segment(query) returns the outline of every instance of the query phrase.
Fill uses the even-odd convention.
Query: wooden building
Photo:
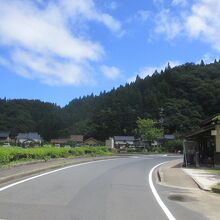
[[[100,145],[100,142],[97,140],[91,137],[87,139],[82,143],[85,145],[93,146],[97,146]]]
[[[199,166],[203,166],[220,167],[220,115],[216,115],[202,122],[199,129],[186,136],[186,140],[184,142],[184,156],[185,164],[187,165],[189,164]]]

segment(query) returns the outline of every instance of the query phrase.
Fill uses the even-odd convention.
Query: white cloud
[[[99,22],[114,32],[121,32],[121,23],[108,14],[104,13],[97,9],[93,0],[80,0],[76,1],[68,0],[58,0],[55,5],[55,1],[48,1],[47,3],[37,0],[33,2],[26,0],[15,0],[13,1],[0,1],[0,45],[8,48],[8,66],[12,66],[17,73],[25,77],[36,79],[51,85],[75,85],[89,81],[93,81],[92,69],[90,64],[93,62],[99,62],[105,53],[104,49],[98,42],[92,41],[85,37],[81,37],[71,31],[71,24],[78,25],[76,21],[80,17],[86,20]],[[38,4],[42,4],[40,8]],[[3,60],[0,64],[3,65]]]
[[[173,11],[171,12],[170,8],[168,7],[161,9],[159,13],[155,17],[155,22],[156,26],[154,31],[158,34],[163,34],[167,39],[171,40],[175,38],[180,36],[184,36],[193,39],[198,39],[205,42],[210,44],[214,49],[220,52],[220,18],[219,20],[220,14],[220,0],[202,0],[194,1],[191,5],[187,4],[187,1],[179,0],[173,0],[172,3],[178,5],[178,3],[189,7],[180,8],[176,8],[177,14],[175,15]]]
[[[115,78],[119,77],[120,73],[120,71],[117,67],[113,66],[110,66],[102,65],[101,68],[102,73],[108,78],[113,79],[117,79]]]
[[[137,12],[135,17],[142,21],[142,22],[146,22],[148,19],[150,15],[150,12],[147,10],[141,10],[137,11]]]
[[[116,10],[118,7],[118,3],[114,1],[112,1],[111,3],[110,1],[109,8],[109,9],[114,10]]]
[[[108,14],[100,12],[96,7],[94,1],[92,0],[79,0],[75,1],[71,0],[60,0],[60,4],[65,12],[70,16],[72,16],[83,15],[86,19],[90,20],[94,20],[102,23],[111,30],[115,32],[121,32],[121,23]]]
[[[204,41],[209,42],[212,46],[214,48],[218,51],[220,51],[220,34],[219,29],[220,31],[220,1],[216,0],[200,0],[199,2],[193,5],[191,10],[192,14],[186,18],[186,29],[191,37],[196,38],[198,38]]]
[[[154,4],[159,5],[163,5],[164,4],[164,0],[153,0]]]
[[[78,65],[78,64],[71,61],[66,60],[58,62],[52,56],[48,57],[44,56],[28,51],[21,50],[17,50],[13,53],[12,58],[13,62],[15,65],[14,71],[20,75],[27,78],[34,79],[39,79],[43,83],[51,85],[69,85],[73,84],[76,85],[88,83],[92,83],[93,81],[89,76],[88,69],[89,71],[89,67],[86,67],[86,64],[82,65]]]
[[[188,4],[188,0],[172,0],[172,5],[177,6],[186,6]]]
[[[201,60],[203,60],[205,64],[213,63],[215,59],[218,60],[219,60],[219,55],[215,54],[208,53],[204,54],[202,58],[195,63],[200,64],[201,62]]]
[[[21,5],[1,5],[0,14],[0,37],[3,43],[7,45],[15,45],[23,47],[40,52],[47,52],[62,56],[69,58],[80,60],[85,59],[97,60],[99,57],[102,50],[101,46],[99,44],[78,38],[74,37],[65,26],[61,18],[57,21],[51,21],[53,18],[53,16],[62,16],[57,12],[48,18],[48,14],[53,12],[47,11],[44,13],[37,11],[29,5],[29,7],[23,9],[18,10]]]
[[[140,24],[144,24],[145,25],[148,20],[149,20],[152,13],[148,10],[137,10],[132,16],[128,17],[126,21],[127,23],[131,23],[135,22],[136,24],[134,25],[137,25],[137,21],[139,25]]]
[[[0,65],[4,66],[8,66],[8,62],[4,57],[0,56]]]
[[[121,26],[120,22],[115,21],[115,19],[111,16],[107,14],[104,14],[100,15],[96,17],[97,21],[103,22],[104,24],[112,30],[116,32],[119,32],[121,28]]]
[[[177,17],[172,16],[170,11],[169,9],[165,9],[158,13],[155,19],[156,24],[155,31],[158,34],[164,34],[168,40],[172,39],[179,35],[182,29],[182,26],[180,22]]]
[[[179,61],[169,61],[167,62],[166,63],[159,66],[149,66],[140,68],[137,72],[136,75],[135,75],[131,77],[126,81],[130,82],[134,82],[136,78],[137,74],[138,75],[142,78],[145,78],[147,76],[152,76],[155,71],[157,70],[159,73],[162,69],[163,70],[168,66],[168,62],[171,68],[172,68],[181,64],[180,63]]]

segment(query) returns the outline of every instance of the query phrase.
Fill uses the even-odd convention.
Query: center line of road
[[[150,170],[149,176],[148,180],[149,178],[149,184],[152,192],[155,198],[162,209],[168,218],[170,220],[176,220],[176,219],[172,214],[170,211],[163,202],[158,193],[153,183],[152,177],[153,175],[154,170],[161,165],[166,163],[168,162],[165,162],[161,163],[155,166]]]

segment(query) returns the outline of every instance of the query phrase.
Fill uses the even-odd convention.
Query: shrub
[[[6,151],[3,150],[0,154],[0,164],[6,164],[10,162],[10,153]]]
[[[45,147],[25,148],[11,147],[3,148],[5,147],[0,147],[0,165],[7,164],[13,161],[28,160],[48,160],[54,158],[64,158],[72,156],[76,156],[93,155],[91,156],[100,155],[107,155],[111,154],[110,150],[106,147],[91,147],[69,148],[57,148],[49,146],[43,146]]]
[[[169,152],[174,152],[181,151],[182,153],[183,145],[183,141],[180,139],[175,139],[177,140],[172,140],[168,141],[163,144],[164,149]]]

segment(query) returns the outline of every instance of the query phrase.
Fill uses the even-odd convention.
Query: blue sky
[[[70,101],[75,98],[93,93],[98,94],[104,90],[108,91],[117,86],[133,81],[137,74],[144,77],[153,73],[155,69],[159,70],[164,69],[168,62],[173,66],[189,62],[199,63],[202,58],[207,64],[219,58],[220,48],[220,0],[141,0],[137,1],[125,0],[26,0],[0,0],[0,97],[10,99],[17,98],[38,99],[55,103],[62,106],[66,105]]]

